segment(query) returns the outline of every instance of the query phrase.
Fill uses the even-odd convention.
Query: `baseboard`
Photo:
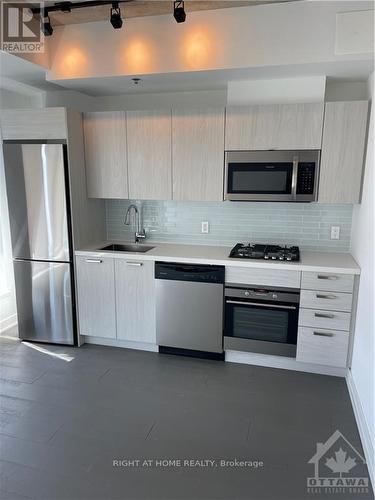
[[[374,445],[371,439],[371,433],[364,414],[362,406],[352,374],[350,369],[347,371],[346,381],[352,404],[354,413],[360,436],[363,448],[372,485],[375,487],[375,470]]]
[[[267,367],[305,372],[312,373],[335,376],[345,377],[347,370],[346,368],[333,367],[299,362],[292,358],[287,357],[244,352],[228,350],[225,353],[225,361],[237,363],[248,364]]]
[[[17,315],[15,314],[12,315],[0,321],[0,332],[2,333],[16,326],[17,324]]]
[[[98,345],[102,345],[115,347],[119,347],[131,349],[141,350],[153,352],[158,352],[158,345],[151,343],[132,341],[125,341],[114,339],[103,338],[99,337],[83,336],[82,339],[83,343]]]

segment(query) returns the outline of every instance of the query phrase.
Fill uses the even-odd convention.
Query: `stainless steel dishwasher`
[[[200,265],[177,263],[155,262],[156,291],[156,337],[160,352],[212,358],[213,359],[223,359],[223,303],[225,267],[213,265]]]

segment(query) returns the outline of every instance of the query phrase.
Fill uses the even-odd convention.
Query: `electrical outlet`
[[[201,224],[201,233],[207,234],[208,232],[209,234],[209,222],[207,221],[202,221]]]
[[[338,240],[340,237],[340,226],[331,226],[331,239],[333,239]]]

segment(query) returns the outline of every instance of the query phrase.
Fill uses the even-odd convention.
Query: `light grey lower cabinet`
[[[300,327],[298,332],[297,361],[326,365],[337,367],[345,367],[347,363],[349,337],[349,333],[344,331],[328,330],[305,327]]]
[[[275,269],[255,268],[251,268],[232,266],[226,266],[226,282],[234,284],[247,284],[263,286],[279,287],[300,288],[301,276],[301,271]]]
[[[81,335],[115,339],[116,337],[116,319],[115,296],[114,267],[114,260],[111,258],[107,258],[92,256],[77,256],[76,261],[77,287],[78,299],[79,329]]]
[[[351,314],[346,312],[328,310],[316,309],[309,309],[301,308],[299,314],[299,326],[307,326],[315,328],[320,328],[335,329],[345,331],[349,331],[350,325]]]
[[[353,301],[353,290],[354,276],[346,274],[309,272],[303,271],[301,281],[301,296],[297,345],[297,361],[344,368],[347,364],[351,325]]]
[[[156,343],[155,306],[155,291],[154,268],[154,262],[129,259],[117,259],[115,264],[117,335],[117,339],[131,341],[151,343]]]

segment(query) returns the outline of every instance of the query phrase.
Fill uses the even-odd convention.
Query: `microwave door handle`
[[[292,198],[295,202],[297,195],[297,186],[298,168],[299,160],[298,156],[294,156],[293,159],[293,163],[292,182]]]
[[[265,304],[253,302],[245,302],[243,301],[229,300],[227,298],[226,303],[231,304],[241,305],[250,306],[254,306],[268,308],[275,308],[293,310],[298,309],[294,306],[290,306],[274,304]]]

